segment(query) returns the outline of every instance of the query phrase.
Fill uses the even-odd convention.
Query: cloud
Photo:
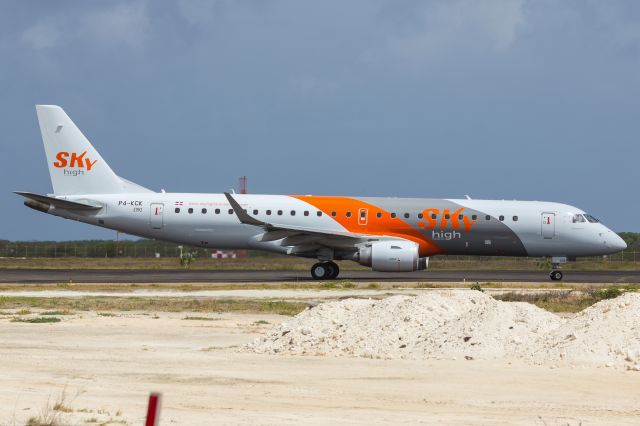
[[[44,49],[54,47],[60,43],[61,35],[59,29],[52,22],[40,21],[23,32],[21,39],[21,41],[35,49]]]
[[[290,89],[296,94],[305,97],[320,97],[334,94],[337,88],[337,84],[333,81],[325,80],[310,76],[293,79],[290,83]]]
[[[216,9],[222,8],[222,3],[214,0],[178,0],[177,3],[178,11],[181,17],[191,25],[201,25],[210,23],[216,15]]]
[[[412,12],[404,14],[411,20],[411,25],[396,21],[394,27],[380,46],[366,51],[361,58],[366,61],[381,62],[392,61],[414,67],[424,67],[444,57],[453,49],[463,48],[498,53],[509,50],[517,41],[519,33],[526,25],[525,0],[490,0],[479,2],[472,0],[451,0],[442,2],[436,1],[414,3]]]
[[[146,35],[150,25],[150,21],[148,17],[145,3],[137,2],[139,3],[125,3],[118,5],[112,9],[94,12],[85,17],[83,28],[83,33],[87,34],[98,41],[107,44],[117,44],[133,46],[138,46],[142,44]]]
[[[66,13],[42,18],[22,32],[21,41],[28,46],[36,50],[60,47],[75,42],[93,42],[108,45],[121,45],[133,47],[139,46],[143,43],[150,26],[150,20],[147,13],[146,2],[134,2],[117,4],[109,9],[88,10],[84,12]]]

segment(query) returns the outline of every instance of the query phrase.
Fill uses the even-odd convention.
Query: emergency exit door
[[[164,204],[160,203],[152,203],[150,206],[150,225],[152,229],[163,229],[163,214]]]
[[[555,213],[542,213],[541,218],[542,218],[541,223],[541,232],[543,239],[552,239],[556,236],[555,221]]]
[[[368,217],[368,209],[366,208],[360,208],[358,214],[358,224],[361,225],[367,225]]]

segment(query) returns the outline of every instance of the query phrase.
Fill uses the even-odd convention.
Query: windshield
[[[592,223],[598,223],[599,221],[599,220],[592,216],[588,214],[586,214],[584,215],[587,220]]]
[[[574,223],[582,223],[586,222],[586,220],[583,216],[582,214],[574,214],[572,221]]]

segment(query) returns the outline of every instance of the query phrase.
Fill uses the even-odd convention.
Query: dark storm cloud
[[[358,195],[510,198],[564,201],[591,211],[616,230],[638,230],[636,216],[640,203],[632,188],[637,177],[640,83],[640,6],[635,1],[322,1],[217,1],[159,2],[6,2],[0,15],[0,111],[3,117],[3,226],[0,238],[23,239],[106,237],[112,233],[45,216],[25,209],[11,190],[51,191],[33,104],[50,103],[62,105],[118,174],[157,190],[219,192],[237,184],[237,176],[248,174],[250,192]]]

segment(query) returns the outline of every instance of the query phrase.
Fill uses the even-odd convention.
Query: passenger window
[[[215,214],[220,214],[220,209],[218,208],[215,209]]]
[[[254,209],[253,212],[254,215],[258,215],[259,211],[256,209]]]
[[[277,215],[282,215],[283,213],[283,211],[282,210],[278,210],[277,213]]]
[[[317,211],[317,216],[320,217],[322,216],[322,211]]]
[[[193,212],[193,208],[189,208],[188,211],[189,214],[192,214]]]
[[[423,217],[423,213],[420,213],[416,216],[420,219],[424,218]]]
[[[366,211],[362,210],[360,212],[360,217],[362,218],[366,218]]]
[[[458,218],[459,220],[463,220],[463,215],[459,215]]]
[[[445,214],[445,219],[448,219],[446,220],[450,219],[450,215],[449,214]]]
[[[437,215],[436,217],[436,214],[432,213],[431,216],[432,219],[436,219]]]
[[[309,216],[309,211],[304,211],[304,216]]]
[[[502,215],[500,215],[499,218],[500,221],[504,221],[504,216]]]
[[[272,213],[270,209],[269,209],[267,210],[266,211],[266,215],[271,215],[271,213]]]
[[[390,217],[391,215],[391,218],[395,218],[396,217],[396,213],[391,213]]]
[[[472,215],[472,220],[475,220],[473,221],[477,220],[477,215],[473,214],[475,215]]]
[[[230,215],[234,213],[233,209],[229,209],[228,211],[228,215],[229,213]]]
[[[518,221],[518,216],[513,216],[513,218],[512,218],[514,222],[517,221]]]
[[[295,210],[291,210],[290,212],[291,216],[295,216],[296,215],[296,211]]]
[[[351,212],[346,212],[346,216],[347,218],[351,217]]]
[[[335,217],[336,216],[336,212],[334,211],[332,211],[331,214],[332,217]]]
[[[382,213],[381,212],[377,212],[376,215],[377,218],[381,218],[382,217]]]
[[[404,217],[408,219],[409,217],[410,219],[410,214],[408,213],[406,213],[405,212]]]
[[[485,220],[490,220],[491,218],[491,216],[490,215],[486,215],[485,218]]]
[[[175,213],[180,213],[180,208],[175,208]]]
[[[207,213],[207,209],[206,208],[202,208],[201,212],[203,213],[201,214],[206,214]]]

